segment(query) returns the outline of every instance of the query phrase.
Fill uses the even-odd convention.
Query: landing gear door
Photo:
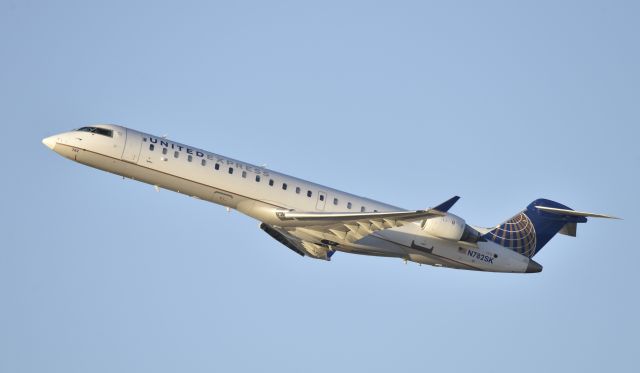
[[[133,163],[137,163],[140,155],[143,139],[141,134],[133,130],[127,129],[126,132],[126,142],[124,150],[122,156],[122,160]]]

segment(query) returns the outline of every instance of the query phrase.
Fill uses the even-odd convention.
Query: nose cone
[[[526,269],[526,273],[536,273],[541,272],[543,268],[540,264],[536,262],[532,259],[529,259],[529,262]]]
[[[50,136],[52,137],[43,138],[42,143],[52,150],[53,150],[56,144],[56,140],[54,136]]]

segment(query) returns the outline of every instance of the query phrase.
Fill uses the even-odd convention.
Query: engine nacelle
[[[461,240],[465,232],[466,224],[465,220],[453,214],[448,213],[444,216],[435,218],[427,219],[422,227],[423,231],[429,234],[440,238],[457,241]]]

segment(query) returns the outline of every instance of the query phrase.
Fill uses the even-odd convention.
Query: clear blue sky
[[[279,2],[89,2],[0,0],[0,122],[4,131],[0,219],[0,372],[15,372],[412,371],[538,372],[543,371],[634,371],[638,365],[640,254],[638,238],[640,51],[640,9],[636,1],[605,1]],[[578,238],[556,237],[536,258],[545,268],[539,275],[508,275],[439,269],[395,260],[336,254],[330,263],[299,257],[260,231],[256,221],[217,206],[91,169],[58,157],[39,142],[46,136],[97,121],[117,123],[173,139],[406,208],[425,208],[457,194],[464,198],[452,210],[476,225],[492,226],[508,218],[539,196],[553,199],[577,209],[623,216],[623,221],[593,221],[579,227]]]

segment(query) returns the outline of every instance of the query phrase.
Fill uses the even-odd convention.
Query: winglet
[[[443,212],[447,212],[460,198],[459,196],[455,196],[437,206],[433,207],[433,209]]]

